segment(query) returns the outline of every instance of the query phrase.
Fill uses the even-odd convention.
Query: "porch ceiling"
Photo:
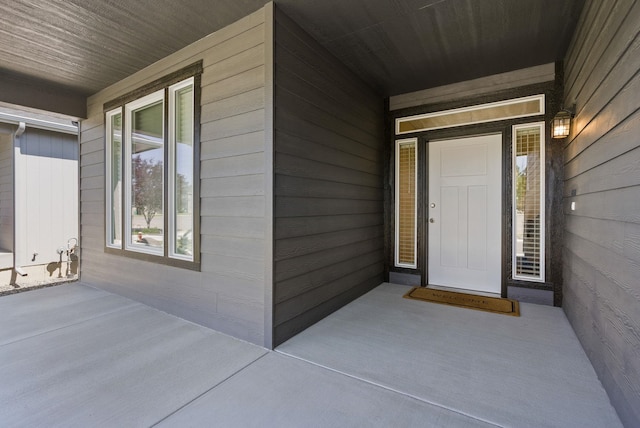
[[[384,96],[393,95],[555,61],[564,56],[585,0],[380,0],[276,0],[277,5],[341,60]],[[213,1],[155,0],[14,0],[0,3],[0,79],[40,87],[44,85],[62,93],[88,96],[262,7],[267,0],[217,0]]]

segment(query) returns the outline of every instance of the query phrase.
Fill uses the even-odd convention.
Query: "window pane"
[[[396,264],[400,266],[416,267],[416,142],[398,143],[397,153],[396,184],[397,211],[396,215],[397,227],[396,225],[397,235],[397,257]]]
[[[471,124],[488,122],[513,118],[532,116],[544,113],[544,95],[537,95],[539,96],[528,97],[450,110],[396,119],[397,133],[400,134],[435,129],[440,129]]]
[[[191,260],[193,259],[193,226],[194,222],[193,215],[193,161],[194,151],[193,132],[194,128],[193,95],[193,85],[175,90],[173,99],[175,115],[174,119],[174,163],[173,168],[174,174],[173,205],[174,209],[173,228],[174,237],[173,242],[172,254]]]
[[[110,159],[109,168],[109,202],[110,206],[108,208],[110,211],[108,216],[110,223],[107,231],[108,235],[108,245],[120,248],[122,244],[122,163],[122,114],[118,113],[109,116],[109,127],[110,131],[109,138],[109,155]]]
[[[164,246],[163,188],[164,184],[163,176],[164,170],[163,111],[163,102],[161,100],[131,111],[131,197],[131,243],[137,246],[151,247],[152,250],[162,250]]]
[[[542,246],[544,235],[544,214],[542,208],[543,199],[541,182],[544,171],[542,160],[541,127],[534,127],[517,129],[515,135],[514,154],[515,158],[514,167],[514,208],[515,212],[514,221],[514,278],[529,279],[543,280],[543,260],[544,252]]]

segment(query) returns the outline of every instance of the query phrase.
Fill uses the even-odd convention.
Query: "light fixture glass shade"
[[[570,124],[572,115],[569,111],[565,110],[560,110],[555,116],[552,121],[552,137],[557,139],[566,138],[570,133]]]

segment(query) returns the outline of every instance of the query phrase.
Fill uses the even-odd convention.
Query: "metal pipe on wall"
[[[12,240],[13,246],[13,271],[21,276],[27,276],[27,272],[22,267],[18,265],[17,244],[16,238],[17,236],[17,226],[18,222],[16,220],[15,215],[17,204],[15,187],[16,179],[16,148],[20,148],[20,138],[24,133],[26,129],[26,122],[19,122],[18,127],[13,134],[12,170],[13,177],[12,182],[13,189],[12,193],[13,203],[13,236]],[[11,283],[15,283],[15,275],[12,275],[11,279]]]

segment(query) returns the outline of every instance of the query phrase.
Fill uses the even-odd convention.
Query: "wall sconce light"
[[[571,120],[574,115],[572,110],[566,109],[562,109],[556,114],[552,120],[552,138],[556,139],[560,139],[565,138],[570,134],[570,128]]]

